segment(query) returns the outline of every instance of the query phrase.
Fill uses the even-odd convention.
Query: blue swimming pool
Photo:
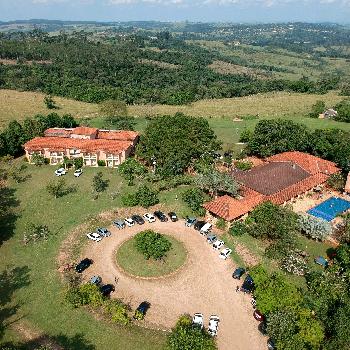
[[[325,220],[329,222],[330,221],[334,219],[337,215],[342,213],[347,210],[350,209],[350,202],[341,198],[336,197],[332,197],[327,200],[323,202],[315,207],[307,211],[307,213],[314,216]]]

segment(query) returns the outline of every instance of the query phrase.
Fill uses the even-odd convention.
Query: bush
[[[123,205],[123,206],[130,207],[136,206],[138,205],[138,201],[135,194],[130,193],[121,197],[121,201]]]
[[[98,160],[97,162],[98,166],[105,167],[106,165],[106,164],[105,160]]]
[[[285,257],[282,261],[281,266],[282,269],[292,274],[294,274],[300,276],[304,276],[308,271],[308,267],[306,263],[304,258],[301,255],[294,251],[295,252],[290,252],[290,254]]]
[[[235,167],[240,170],[244,171],[249,170],[253,167],[253,164],[251,162],[242,160],[243,161],[236,161],[235,163]]]
[[[43,225],[39,224],[29,223],[26,227],[23,240],[24,244],[27,244],[31,242],[36,242],[42,240],[47,240],[50,234],[50,231],[47,225]]]
[[[151,189],[145,185],[144,185],[139,188],[135,194],[136,199],[138,204],[145,208],[147,208],[156,204],[159,203],[158,192],[154,190]]]
[[[300,214],[298,218],[298,223],[301,233],[309,238],[317,240],[324,241],[327,237],[332,232],[332,228],[330,224],[324,220],[307,214]]]
[[[172,332],[168,337],[167,345],[167,349],[172,350],[183,350],[187,349],[194,350],[213,350],[217,349],[214,338],[209,335],[206,331],[204,331],[197,327],[193,327],[192,324],[191,317],[188,315],[181,316]]]
[[[51,181],[47,184],[46,188],[47,192],[57,198],[64,196],[67,192],[66,182],[65,180],[61,178],[56,181]]]
[[[77,287],[73,287],[69,288],[66,292],[65,299],[72,305],[76,308],[80,306],[86,305],[90,305],[94,307],[98,307],[102,305],[104,300],[98,286],[90,283],[86,283]]]
[[[327,184],[334,189],[341,192],[342,191],[344,190],[345,184],[346,182],[344,176],[340,173],[335,173],[330,176],[327,181]]]
[[[116,299],[106,299],[103,304],[105,312],[108,314],[112,321],[118,324],[122,325],[126,325],[130,323],[130,319],[128,315],[129,307],[120,300]]]
[[[155,232],[151,230],[147,230],[137,234],[135,237],[135,245],[137,250],[144,255],[147,260],[151,258],[158,260],[164,257],[171,248],[171,243],[165,236]]]
[[[157,190],[160,191],[168,190],[176,188],[179,186],[184,185],[189,185],[193,183],[193,177],[188,175],[179,175],[168,179],[159,181],[157,185]]]
[[[226,228],[227,223],[226,222],[224,219],[220,218],[219,218],[216,223],[216,227],[221,230],[225,230]]]
[[[98,172],[93,178],[92,185],[93,190],[98,193],[101,192],[105,191],[108,186],[109,181],[104,179],[103,178],[103,174],[102,172]]]
[[[83,158],[81,157],[77,157],[79,158],[74,158],[73,163],[75,168],[78,169],[82,168],[84,163],[83,160]]]
[[[32,156],[31,161],[33,164],[37,166],[41,166],[45,164],[45,160],[44,156],[43,156],[40,154],[34,153]]]
[[[198,188],[190,188],[192,189],[188,189],[182,193],[182,198],[183,200],[194,213],[201,216],[205,214],[205,210],[202,206],[204,201],[204,195],[202,191]]]
[[[244,222],[240,221],[235,221],[231,226],[229,230],[229,233],[233,236],[241,236],[245,234],[249,233],[249,228]]]

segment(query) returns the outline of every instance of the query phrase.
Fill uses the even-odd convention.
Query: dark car
[[[154,214],[161,222],[165,222],[169,220],[168,219],[164,213],[160,211],[155,211]]]
[[[241,267],[239,267],[236,269],[235,270],[232,275],[233,278],[236,279],[240,280],[240,278],[244,275],[245,271],[245,269]]]
[[[100,289],[102,295],[105,296],[109,296],[109,294],[115,290],[115,287],[111,284],[108,284],[101,286]]]
[[[276,350],[276,347],[274,342],[270,337],[267,341],[267,348],[270,350]]]
[[[242,291],[246,293],[251,293],[254,289],[254,283],[252,277],[249,275],[247,275],[245,279],[241,288],[241,292]]]
[[[93,262],[91,259],[86,258],[82,260],[81,260],[79,264],[77,266],[76,264],[75,270],[79,273],[81,273],[90,266]]]
[[[145,223],[144,219],[139,215],[134,215],[130,217],[132,218],[131,219],[137,223],[137,224],[141,225]]]
[[[206,223],[205,221],[197,221],[194,225],[194,229],[199,231]]]
[[[175,212],[169,212],[168,215],[171,221],[174,222],[178,221],[178,218]]]
[[[186,226],[189,227],[190,227],[195,224],[196,220],[197,222],[196,218],[188,217],[187,216],[185,223]]]
[[[149,302],[145,301],[144,301],[137,307],[136,311],[140,313],[141,313],[144,317],[151,305]]]
[[[253,315],[256,320],[260,322],[264,321],[265,317],[264,316],[260,311],[256,309],[256,311],[255,309]]]

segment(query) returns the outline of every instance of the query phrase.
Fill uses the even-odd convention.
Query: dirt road
[[[151,224],[139,225],[121,230],[111,227],[112,235],[98,243],[92,242],[88,244],[84,252],[85,256],[93,259],[94,263],[85,273],[84,278],[89,278],[93,275],[100,275],[105,283],[111,283],[116,285],[116,290],[111,297],[121,298],[135,308],[143,301],[151,302],[151,307],[147,313],[146,320],[161,329],[168,329],[174,326],[180,314],[200,312],[204,314],[206,328],[210,315],[216,314],[221,318],[217,339],[220,350],[266,350],[266,339],[258,331],[258,323],[252,316],[253,310],[251,306],[249,297],[235,291],[238,282],[231,277],[235,267],[231,259],[223,260],[218,257],[219,253],[207,243],[205,238],[192,228],[186,228],[183,221],[162,223],[158,221]],[[168,277],[148,280],[136,278],[126,275],[117,266],[115,260],[116,251],[123,242],[142,230],[152,228],[158,232],[170,235],[183,242],[188,252],[186,264],[179,271]]]

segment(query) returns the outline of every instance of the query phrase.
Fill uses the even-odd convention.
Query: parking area
[[[188,313],[192,315],[197,312],[203,313],[206,328],[210,315],[218,315],[220,319],[217,342],[221,350],[255,350],[266,349],[266,338],[259,333],[257,321],[253,317],[253,312],[249,296],[236,292],[236,286],[243,282],[235,280],[231,277],[235,267],[231,259],[224,260],[219,258],[219,251],[214,250],[212,245],[208,244],[206,238],[192,227],[186,227],[183,220],[175,222],[161,222],[157,220],[156,222],[137,225],[119,230],[114,227],[110,227],[111,235],[98,242],[91,241],[86,247],[83,255],[90,258],[95,262],[83,274],[86,280],[95,275],[101,276],[104,283],[113,283],[116,288],[110,297],[121,298],[135,308],[143,301],[148,301],[151,305],[144,321],[160,329],[168,329],[174,326],[180,314]],[[135,278],[126,274],[117,266],[115,256],[119,246],[139,232],[146,229],[151,229],[174,237],[184,243],[188,253],[187,260],[184,266],[173,274],[167,277],[148,279]]]

